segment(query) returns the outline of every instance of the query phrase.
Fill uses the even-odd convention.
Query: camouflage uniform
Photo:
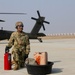
[[[19,65],[23,65],[21,63],[25,64],[24,63],[24,57],[27,53],[28,55],[30,51],[30,45],[29,38],[24,32],[20,33],[16,31],[14,32],[13,32],[9,40],[8,47],[12,47],[13,46],[12,50],[13,58],[14,60],[18,62]]]

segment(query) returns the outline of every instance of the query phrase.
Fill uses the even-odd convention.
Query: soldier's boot
[[[22,62],[20,64],[20,68],[24,68],[24,64],[26,63]]]
[[[25,62],[22,62],[22,68],[26,67],[25,66]]]
[[[14,66],[13,70],[18,70],[19,68],[19,66],[18,61],[14,61]]]

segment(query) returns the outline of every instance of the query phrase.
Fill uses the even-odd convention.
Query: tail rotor
[[[40,24],[42,24],[40,25],[44,28],[42,29],[45,30],[45,27],[43,23],[51,24],[49,23],[51,22],[45,21],[45,17],[40,16],[40,14],[39,10],[37,10],[38,18],[31,17],[31,19],[35,20]]]

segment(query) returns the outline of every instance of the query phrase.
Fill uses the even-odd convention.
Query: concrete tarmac
[[[75,39],[50,39],[52,40],[48,39],[50,40],[43,40],[43,43],[41,43],[37,40],[30,40],[30,43],[31,51],[29,55],[29,58],[33,58],[33,54],[36,52],[45,52],[45,50],[48,54],[48,61],[54,62],[54,64],[52,68],[52,73],[48,75],[75,75]],[[29,75],[26,68],[23,68],[16,71],[12,70],[4,70],[4,56],[5,46],[7,45],[8,41],[4,40],[6,41],[0,41],[0,75]],[[10,51],[11,53],[11,50]]]

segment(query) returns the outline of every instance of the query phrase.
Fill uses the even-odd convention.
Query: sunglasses
[[[18,27],[25,27],[22,25],[18,25]]]

